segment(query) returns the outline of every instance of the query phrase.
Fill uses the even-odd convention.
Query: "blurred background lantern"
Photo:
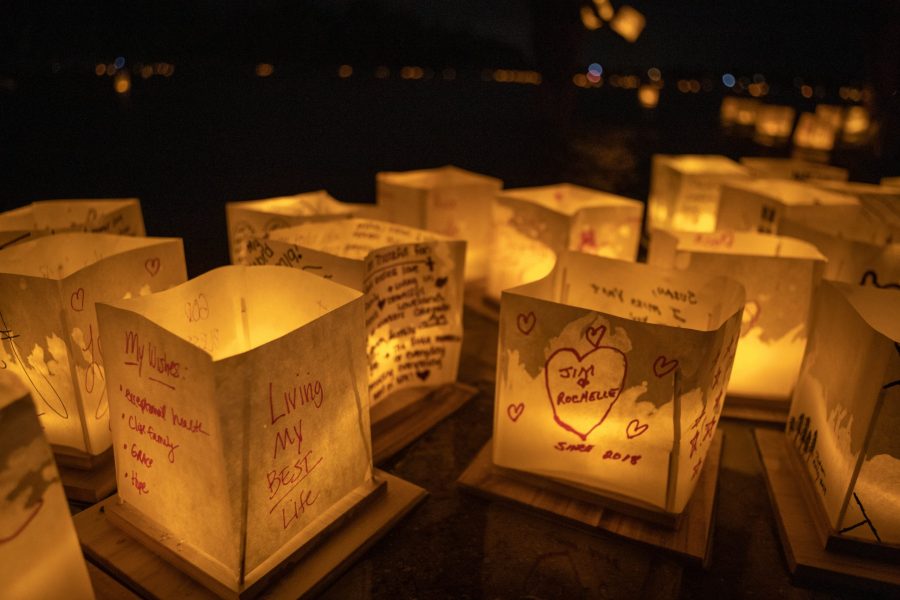
[[[658,230],[652,234],[648,257],[649,264],[662,268],[678,269],[710,276],[718,275],[732,277],[744,286],[746,295],[738,347],[728,386],[729,399],[726,408],[748,402],[752,407],[770,411],[777,420],[783,420],[796,382],[808,335],[808,317],[813,294],[822,276],[826,260],[813,245],[799,240],[772,235],[724,231],[708,234],[666,232]]]
[[[660,89],[658,85],[648,84],[644,84],[639,87],[638,92],[638,99],[641,106],[647,110],[656,108],[659,102],[660,93]]]
[[[841,137],[842,142],[849,145],[858,145],[866,143],[874,136],[873,125],[869,111],[864,106],[848,106],[843,125]]]
[[[14,245],[0,251],[0,323],[3,335],[0,350],[3,361],[29,386],[49,442],[53,447],[60,465],[89,469],[110,446],[108,389],[94,303],[138,296],[165,289],[186,280],[186,270],[181,239],[132,237],[85,233],[66,233],[40,238]]]
[[[27,389],[18,378],[7,371],[0,369],[0,579],[3,583],[3,595],[9,598],[61,598],[88,599],[94,597],[85,562],[83,558],[54,459],[46,440]]]
[[[676,156],[655,154],[653,158],[648,206],[649,213],[648,226],[652,228],[707,232],[715,230],[719,202],[720,186],[727,181],[749,177],[746,168],[723,156],[713,155],[680,155]]]
[[[720,111],[720,119],[723,125],[727,127],[731,126],[750,127],[754,126],[756,121],[757,115],[762,105],[761,101],[751,98],[732,96],[725,96],[722,100]]]
[[[821,121],[831,126],[834,131],[840,131],[844,124],[845,114],[845,107],[837,105],[823,104],[817,104],[815,108],[814,115]]]
[[[803,112],[800,116],[794,131],[793,140],[796,154],[820,160],[825,160],[834,147],[837,130],[830,121],[819,117],[812,113]]]
[[[226,203],[226,215],[230,256],[232,264],[247,264],[247,254],[246,243],[253,239],[265,239],[274,230],[310,221],[348,218],[362,212],[376,210],[370,205],[355,204],[340,202],[323,190],[311,192],[288,196],[257,200],[230,202]]]
[[[742,157],[739,162],[749,169],[751,175],[756,178],[767,178],[788,179],[800,181],[811,179],[820,179],[846,181],[849,176],[848,169],[795,158]]]
[[[247,590],[374,491],[366,384],[365,339],[357,334],[365,319],[361,293],[292,268],[260,266],[219,268],[162,293],[97,306],[110,389],[111,425],[119,483],[118,502],[106,504],[106,515],[115,524],[144,533],[137,538],[182,568],[189,562],[188,573],[218,593],[236,595]]]
[[[379,172],[376,177],[376,191],[377,203],[384,211],[384,219],[411,227],[428,230],[457,239],[463,239],[467,242],[465,276],[467,281],[477,281],[485,278],[490,259],[488,255],[491,236],[491,208],[495,194],[502,188],[503,182],[496,178],[467,171],[451,166],[445,166],[440,168],[403,172]]]
[[[609,24],[612,29],[628,42],[633,43],[639,38],[646,24],[646,20],[643,14],[629,5],[622,5],[616,10],[615,14]]]
[[[758,143],[768,146],[772,146],[786,143],[790,138],[793,128],[796,113],[795,109],[789,106],[763,104],[759,109],[756,119],[754,140]]]
[[[896,510],[900,499],[900,438],[896,435],[900,422],[900,314],[900,291],[878,290],[838,283],[824,282],[815,298],[811,333],[785,432],[787,442],[802,471],[798,484],[808,489],[814,499],[813,516],[824,515],[828,531],[827,547],[833,547],[836,542],[858,541],[892,553],[895,562],[900,541],[900,513]]]
[[[120,235],[145,236],[144,223],[139,199],[87,199],[85,200],[55,200],[37,201],[21,207],[0,213],[0,237],[4,241],[0,247],[5,247],[8,243],[21,241],[35,235],[70,232],[106,233]],[[4,234],[13,232],[18,234],[7,238]]]
[[[352,219],[339,222],[309,223],[276,231],[268,239],[252,244],[251,258],[256,262],[289,266],[330,279],[364,293],[366,310],[364,330],[353,331],[353,335],[366,335],[369,372],[369,393],[373,407],[393,393],[406,388],[431,388],[456,382],[463,333],[462,316],[466,243],[430,232],[379,221]]]
[[[883,177],[880,182],[882,186],[900,188],[900,177]]]
[[[643,214],[643,203],[616,195],[570,184],[504,190],[496,196],[494,212],[494,235],[491,251],[492,260],[490,265],[486,292],[489,298],[499,300],[502,290],[542,278],[553,268],[556,253],[569,249],[595,255],[632,261],[637,257]]]
[[[730,279],[657,269],[647,266],[563,250],[553,272],[542,280],[504,291],[501,302],[492,462],[497,466],[554,480],[654,514],[674,515],[682,512],[692,493],[716,430],[739,334],[744,297],[742,286]]]

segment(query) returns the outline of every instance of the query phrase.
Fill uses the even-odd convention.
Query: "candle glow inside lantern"
[[[727,96],[723,98],[720,110],[720,118],[723,125],[728,126],[736,125],[746,127],[753,126],[762,103],[757,99],[732,96]]]
[[[294,195],[258,200],[231,202],[226,203],[226,216],[231,263],[236,264],[248,264],[246,242],[255,239],[265,239],[272,231],[310,221],[328,220],[349,218],[365,210],[375,208],[341,202],[333,198],[323,190]]]
[[[3,595],[9,598],[64,598],[83,599],[94,598],[91,585],[57,469],[27,389],[16,376],[6,371],[0,371],[0,579],[3,583]]]
[[[847,181],[849,174],[847,169],[795,158],[780,158],[742,157],[739,162],[749,169],[750,173],[753,177],[766,179],[768,178],[804,181],[810,179],[818,179],[842,181]]]
[[[65,233],[37,238],[0,250],[0,324],[3,330],[0,359],[29,386],[48,439],[61,465],[88,468],[110,447],[108,389],[94,303],[147,294],[165,289],[186,280],[186,270],[181,239],[132,237],[84,233]]]
[[[25,206],[0,213],[0,237],[3,241],[1,247],[15,241],[20,241],[36,235],[66,232],[108,233],[117,235],[144,236],[145,230],[139,199],[104,199],[86,200],[57,200],[37,201]]]
[[[162,293],[97,306],[110,386],[111,422],[119,484],[119,503],[107,505],[107,514],[128,529],[142,531],[139,542],[166,545],[166,557],[180,567],[186,561],[205,573],[200,582],[222,595],[253,593],[274,570],[380,487],[373,478],[364,338],[357,334],[365,319],[361,293],[299,270],[273,266],[221,267]]]
[[[754,233],[718,232],[709,234],[668,232],[658,230],[653,232],[648,257],[649,264],[663,268],[674,268],[711,276],[719,275],[732,277],[745,287],[746,298],[741,325],[740,338],[728,388],[728,394],[773,403],[765,405],[786,409],[796,382],[808,335],[809,310],[815,288],[821,279],[826,260],[812,244],[790,238]]]
[[[721,185],[727,181],[749,177],[746,168],[723,156],[713,155],[654,155],[652,159],[651,180],[649,202],[649,224],[651,228],[706,232],[715,231]]]
[[[793,129],[796,112],[792,107],[780,105],[761,105],[755,123],[755,132],[754,139],[759,143],[769,146],[785,142],[790,138]]]
[[[643,216],[643,202],[575,185],[560,184],[548,186],[507,190],[497,195],[494,206],[494,237],[486,292],[489,297],[499,300],[502,290],[544,277],[552,270],[557,253],[567,249],[605,257],[634,261],[637,255]]]
[[[869,112],[864,106],[850,106],[847,110],[843,123],[843,127],[841,135],[841,139],[844,143],[852,145],[862,144],[868,140],[872,132],[872,124]]]
[[[824,516],[830,530],[827,547],[838,541],[855,540],[892,550],[895,558],[900,547],[900,442],[900,343],[900,291],[878,290],[845,284],[825,282],[817,293],[813,313],[813,325],[785,432],[788,444],[802,466],[803,483],[813,492],[819,514]]]
[[[549,277],[504,292],[501,302],[493,448],[493,461],[496,466],[543,477],[656,513],[681,514],[692,493],[715,432],[740,331],[744,295],[741,286],[731,279],[656,269],[643,265],[564,251]]]
[[[609,24],[612,29],[630,43],[636,42],[645,27],[646,19],[642,13],[630,6],[626,5],[622,5],[618,9]]]
[[[449,166],[439,168],[402,172],[379,172],[376,177],[377,204],[384,210],[384,219],[410,227],[432,231],[456,239],[464,239],[467,243],[465,275],[467,281],[481,280],[486,276],[489,262],[494,259],[489,254],[492,233],[491,208],[495,194],[502,188],[502,180]]]
[[[373,406],[400,389],[446,385],[456,381],[463,332],[462,316],[466,243],[430,232],[389,223],[362,219],[351,219],[346,221],[309,223],[276,231],[266,240],[259,240],[249,245],[252,261],[288,266],[321,276],[365,293],[365,330],[369,371],[369,392]],[[363,336],[363,331],[354,331],[354,335]]]
[[[800,114],[793,136],[793,144],[798,148],[827,153],[833,149],[837,130],[829,121],[818,117],[814,114],[805,112]]]

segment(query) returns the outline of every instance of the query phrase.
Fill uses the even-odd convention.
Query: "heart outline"
[[[507,407],[507,415],[513,422],[517,422],[518,418],[520,418],[524,411],[525,406],[523,402],[516,404],[509,404]]]
[[[603,325],[597,326],[599,327],[588,326],[585,332],[585,337],[590,344],[595,348],[601,347],[599,346],[608,329]],[[592,339],[593,335],[596,339]]]
[[[524,335],[529,335],[536,325],[536,316],[532,310],[527,313],[519,313],[517,316],[516,322],[518,330]]]
[[[79,288],[74,292],[73,292],[70,298],[70,306],[74,311],[79,312],[83,311],[84,307],[84,299],[85,293],[83,288]],[[76,301],[79,303],[76,305]]]
[[[653,372],[659,379],[667,375],[676,369],[679,365],[679,361],[676,359],[667,360],[664,355],[660,355],[655,360],[653,364]]]
[[[147,259],[144,264],[144,267],[151,276],[156,276],[161,268],[160,259],[157,257],[153,257]]]
[[[646,432],[649,428],[649,424],[641,424],[639,420],[637,418],[630,420],[626,427],[626,435],[629,439],[633,439],[641,435]],[[631,434],[632,429],[635,433]]]

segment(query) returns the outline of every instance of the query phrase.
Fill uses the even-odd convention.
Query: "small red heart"
[[[606,327],[601,325],[597,327],[588,327],[585,334],[586,338],[593,347],[598,348],[606,332]]]
[[[516,422],[523,412],[525,407],[523,402],[516,404],[512,404],[508,405],[507,409],[507,413],[510,419],[514,422]]]
[[[653,370],[656,376],[661,378],[675,370],[679,364],[677,359],[668,360],[663,356],[658,356],[653,365]]]
[[[160,268],[160,259],[156,257],[146,260],[144,265],[146,270],[151,276],[155,276],[159,272]]]
[[[83,288],[79,288],[74,292],[73,292],[70,298],[70,305],[73,310],[77,312],[83,311],[84,305],[84,292]]]
[[[536,317],[533,312],[529,312],[526,314],[518,313],[517,320],[517,326],[520,332],[528,336],[534,328],[536,323]]]
[[[632,419],[626,427],[626,435],[630,440],[641,435],[649,429],[649,424],[640,424],[639,419]]]

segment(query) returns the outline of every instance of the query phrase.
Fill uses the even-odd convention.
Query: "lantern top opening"
[[[301,245],[348,259],[364,259],[371,252],[390,245],[448,240],[445,236],[428,231],[411,228],[391,223],[367,219],[353,218],[339,221],[311,222],[272,231],[270,239]]]
[[[136,249],[173,241],[178,238],[139,237],[92,233],[73,232],[41,237],[8,247],[0,251],[0,272],[57,280],[61,280],[106,258]]]
[[[666,165],[684,174],[705,174],[728,175],[747,175],[747,169],[736,162],[724,156],[718,155],[654,155],[658,159],[663,161]]]
[[[585,208],[602,207],[630,207],[640,204],[638,201],[593,189],[566,183],[554,185],[512,189],[498,194],[499,197],[535,203],[556,212],[570,216]]]
[[[25,229],[29,230],[44,229],[62,229],[82,226],[86,223],[109,212],[114,211],[139,202],[138,198],[111,198],[109,199],[57,199],[36,201],[24,206],[0,213],[0,230],[7,229]]]
[[[784,259],[827,260],[814,245],[802,240],[794,238],[753,232],[739,232],[723,231],[712,233],[698,233],[656,230],[652,234],[670,238],[674,242],[676,250],[698,253],[720,254],[753,257],[775,257]]]
[[[861,182],[821,180],[816,180],[813,184],[817,187],[840,193],[862,196],[872,196],[885,197],[900,201],[900,190],[895,187]]]
[[[732,188],[750,191],[767,197],[786,205],[795,206],[836,206],[841,205],[858,206],[859,202],[854,198],[846,194],[817,187],[807,183],[783,179],[762,178],[762,179],[737,179],[724,183],[722,188]]]
[[[451,165],[436,168],[401,172],[379,172],[376,177],[378,181],[427,190],[444,187],[492,184],[499,187],[503,184],[496,178],[465,170]]]
[[[254,200],[231,202],[229,204],[240,207],[244,209],[287,216],[303,216],[325,214],[348,214],[352,212],[352,208],[334,198],[324,190],[318,190],[299,194]]]
[[[297,269],[279,266],[223,266],[162,292],[108,304],[120,309],[141,313],[143,317],[203,350],[216,361],[242,354],[279,338],[362,296],[360,292]],[[202,296],[210,308],[208,318],[202,322],[202,327],[216,333],[218,343],[212,348],[197,343],[196,335],[200,326],[185,317],[185,305]]]

